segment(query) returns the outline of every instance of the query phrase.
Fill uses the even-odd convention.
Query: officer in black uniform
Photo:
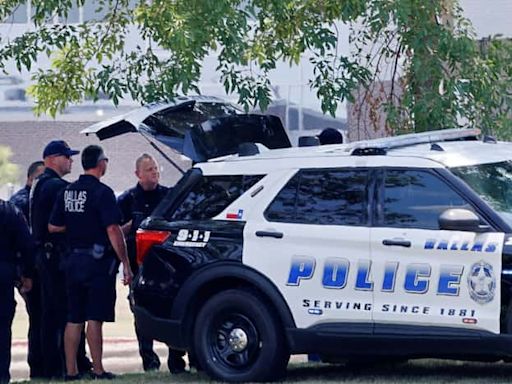
[[[343,137],[342,135],[338,130],[334,128],[329,127],[324,129],[323,129],[321,133],[317,136],[321,145],[340,144],[344,143],[343,142]]]
[[[30,379],[44,378],[43,361],[43,352],[41,342],[41,293],[39,279],[35,270],[32,276],[32,289],[28,292],[22,293],[29,319],[28,340],[28,352],[27,359],[30,369]],[[39,176],[45,169],[43,161],[35,161],[28,167],[27,174],[26,185],[12,196],[9,201],[15,205],[21,211],[28,223],[29,217],[29,195],[31,187],[35,178]]]
[[[169,191],[168,188],[159,184],[159,180],[160,174],[158,165],[155,159],[149,154],[143,154],[136,160],[135,167],[135,174],[138,178],[138,182],[135,187],[129,189],[119,196],[118,202],[122,215],[123,231],[126,237],[128,253],[132,270],[135,275],[138,271],[138,266],[136,260],[136,252],[135,233],[142,221],[149,216],[159,203]],[[160,361],[158,356],[153,349],[153,340],[145,337],[141,334],[136,323],[135,328],[139,346],[139,351],[143,364],[144,371],[158,370],[160,366]],[[185,366],[185,362],[182,357],[184,352],[174,350],[169,347],[168,363],[168,367],[171,373],[180,373],[184,371]]]
[[[17,275],[17,268],[16,264],[20,263],[22,274],[22,279],[21,292],[28,292],[31,287],[31,273],[33,269],[33,242],[26,222],[21,212],[13,204],[0,200],[0,384],[8,383],[10,379],[9,369],[11,357],[11,327],[14,316],[16,303],[14,297],[14,288]]]
[[[65,372],[63,336],[67,316],[66,299],[63,266],[63,259],[65,252],[65,237],[61,234],[49,234],[48,229],[48,222],[57,196],[69,183],[61,178],[65,175],[70,173],[73,161],[72,156],[80,152],[73,150],[62,140],[53,140],[44,148],[43,155],[45,170],[36,180],[31,189],[29,206],[31,227],[36,246],[36,266],[40,280],[41,290],[41,340],[43,352],[43,377],[48,378],[61,378]],[[90,370],[90,363],[85,355],[85,345],[83,341],[80,356],[81,369],[85,371]]]
[[[15,204],[18,209],[20,209],[28,222],[29,216],[29,196],[31,187],[34,181],[38,176],[44,172],[45,167],[43,161],[35,161],[28,167],[27,174],[26,185],[10,197],[9,201],[14,204]]]
[[[114,309],[116,297],[115,286],[115,279],[119,265],[117,259],[123,263],[124,284],[130,284],[132,275],[127,255],[125,241],[120,225],[120,214],[113,191],[99,180],[106,172],[108,160],[100,146],[92,145],[85,148],[82,153],[82,164],[84,172],[77,181],[69,185],[57,199],[49,224],[49,230],[53,233],[65,232],[70,253],[66,259],[66,286],[69,310],[65,334],[65,343],[67,380],[80,379],[77,364],[77,351],[81,333],[87,321],[87,339],[93,361],[93,379],[113,379],[115,375],[105,371],[102,362],[102,322],[113,322],[115,316]]]

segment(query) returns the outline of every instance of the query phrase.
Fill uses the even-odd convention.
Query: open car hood
[[[292,147],[279,117],[269,115],[245,114],[221,99],[213,97],[197,96],[195,97],[178,97],[172,102],[150,104],[126,113],[92,125],[80,132],[87,135],[94,134],[101,140],[106,139],[130,132],[138,132],[155,139],[188,157],[195,162],[201,162],[213,158],[237,153],[239,144],[249,142],[260,143],[270,149]]]

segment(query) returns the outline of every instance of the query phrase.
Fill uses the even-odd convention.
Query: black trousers
[[[9,369],[11,360],[11,348],[12,334],[11,327],[14,316],[16,304],[14,297],[14,288],[13,284],[8,284],[0,282],[0,384],[8,383],[10,379]]]
[[[59,257],[46,259],[44,253],[40,253],[38,259],[38,271],[40,279],[41,295],[41,317],[40,326],[41,344],[43,352],[42,359],[43,376],[47,378],[62,378],[65,373],[64,334],[67,321],[67,302],[65,284],[65,275],[59,263]],[[79,371],[88,371],[92,366],[85,353],[85,336],[83,332],[77,356],[77,362]]]
[[[41,323],[42,310],[41,301],[41,288],[38,274],[35,274],[32,280],[32,290],[22,295],[24,299],[29,319],[28,340],[28,352],[27,361],[30,368],[30,379],[40,378],[44,378],[43,353],[44,353],[41,340],[41,333],[42,328]]]
[[[135,330],[138,341],[139,351],[143,364],[144,371],[157,370],[160,368],[160,361],[158,356],[153,349],[153,340],[142,335],[135,321]],[[167,362],[168,368],[171,373],[179,373],[185,370],[184,352],[175,350],[169,347],[168,359]]]

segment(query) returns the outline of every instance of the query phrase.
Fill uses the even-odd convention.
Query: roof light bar
[[[349,146],[351,152],[357,149],[368,148],[382,148],[389,149],[403,147],[413,145],[429,143],[458,140],[472,138],[476,138],[481,133],[480,129],[474,128],[472,129],[449,129],[401,135],[399,136],[376,139],[351,143],[353,144]]]

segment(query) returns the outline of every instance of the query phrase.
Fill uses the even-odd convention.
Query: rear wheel
[[[219,380],[232,382],[243,381],[266,381],[279,379],[284,375],[289,358],[289,354],[284,337],[284,331],[279,321],[266,303],[255,293],[239,290],[227,290],[212,297],[199,312],[194,330],[194,347],[197,359],[202,368],[212,377]]]

